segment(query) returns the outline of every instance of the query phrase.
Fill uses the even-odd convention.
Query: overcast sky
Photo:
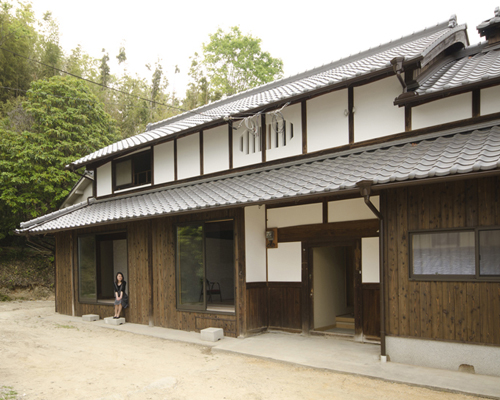
[[[269,1],[255,0],[251,1],[223,0],[188,1],[134,0],[33,0],[33,6],[39,19],[45,11],[51,11],[60,25],[61,45],[67,54],[79,44],[93,57],[100,58],[104,47],[114,61],[121,44],[125,47],[128,60],[126,67],[128,71],[150,79],[150,74],[144,66],[161,59],[172,89],[176,89],[182,98],[184,94],[190,57],[196,51],[200,51],[202,43],[208,41],[208,35],[216,31],[218,27],[225,29],[238,24],[243,33],[262,38],[262,48],[284,62],[285,76],[292,75],[379,45],[448,20],[451,14],[457,14],[458,24],[467,23],[470,43],[474,44],[481,41],[475,27],[484,20],[493,17],[495,8],[500,2],[486,1],[434,1],[423,0],[416,2],[386,1]],[[181,73],[174,76],[175,64],[179,66]],[[118,67],[111,65],[112,73],[119,72]]]

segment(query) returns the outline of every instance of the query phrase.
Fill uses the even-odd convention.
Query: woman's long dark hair
[[[117,272],[115,279],[116,285],[118,285],[118,282],[119,284],[117,277],[118,279],[118,275],[121,275],[122,277],[122,281],[121,283],[123,284],[125,282],[123,273],[119,272]]]

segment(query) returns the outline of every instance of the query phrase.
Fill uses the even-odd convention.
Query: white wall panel
[[[261,146],[260,147],[261,140],[260,136],[255,136],[247,132],[247,128],[244,123],[239,124],[242,121],[235,121],[233,124],[233,167],[236,168],[259,163],[262,161],[262,157]],[[261,117],[256,115],[251,121],[258,126],[259,130],[261,126]]]
[[[97,168],[97,180],[96,184],[97,190],[97,196],[103,196],[107,195],[112,194],[112,166],[111,162],[109,162]]]
[[[379,264],[379,238],[377,237],[375,238],[362,238],[361,252],[362,254],[362,283],[380,283]]]
[[[357,220],[372,219],[377,218],[365,203],[363,198],[358,198],[356,199],[351,199],[328,202],[328,222],[339,222]],[[379,209],[379,196],[373,196],[369,198],[376,208]]]
[[[354,141],[358,142],[385,136],[405,131],[405,124],[404,109],[394,105],[394,99],[402,93],[402,87],[397,78],[394,76],[354,88],[354,105],[355,109],[354,118]]]
[[[174,172],[174,141],[164,143],[154,146],[154,183],[157,184],[173,181],[175,177]]]
[[[301,242],[289,242],[287,243],[279,243],[277,249],[268,249],[268,280],[271,282],[301,282],[301,267],[302,263],[301,256]]]
[[[481,89],[480,94],[480,114],[483,115],[500,112],[500,86],[494,86],[486,89]]]
[[[438,100],[418,106],[412,108],[412,129],[418,129],[430,126],[433,126],[464,119],[471,118],[472,116],[472,93],[465,93],[462,94],[443,99]]]
[[[197,133],[178,139],[177,142],[177,163],[178,179],[182,179],[200,175],[200,159],[199,138],[199,134]]]
[[[229,169],[228,124],[211,129],[209,129],[203,132],[204,160],[204,174],[216,172]]]
[[[292,140],[287,137],[286,146],[283,146],[283,135],[279,134],[279,147],[276,147],[276,144],[274,140],[271,141],[271,147],[269,150],[269,144],[266,153],[266,158],[268,161],[287,157],[302,154],[302,136],[301,113],[301,104],[300,103],[287,107],[281,112],[287,123],[287,131],[289,134],[289,123],[293,123],[294,129],[294,136]],[[266,123],[268,127],[271,122],[272,116],[267,114],[266,119]]]
[[[251,206],[245,208],[245,248],[246,270],[246,282],[265,282],[267,269],[266,266],[266,255],[265,232],[266,228],[265,221],[265,206]]]
[[[277,228],[311,224],[322,223],[322,203],[317,203],[305,205],[277,208],[268,209],[267,214],[267,227],[272,228]]]
[[[307,101],[306,107],[307,113],[307,151],[312,152],[328,148],[344,145],[349,143],[348,125],[348,117],[344,112],[348,107],[348,98],[347,89],[337,91],[320,96]]]

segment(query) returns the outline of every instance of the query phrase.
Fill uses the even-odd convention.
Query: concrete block
[[[100,319],[99,315],[95,314],[87,314],[82,316],[82,320],[85,321],[89,322],[96,321]]]
[[[207,328],[200,331],[202,340],[215,342],[221,339],[223,339],[224,335],[223,330],[222,328]]]
[[[111,317],[104,318],[105,322],[105,323],[112,325],[118,325],[125,324],[125,318],[121,317],[122,318],[115,319],[112,317]]]

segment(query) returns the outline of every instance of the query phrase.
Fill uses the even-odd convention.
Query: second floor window
[[[114,189],[118,190],[152,183],[151,164],[152,166],[151,157],[151,150],[141,152],[114,162]]]

